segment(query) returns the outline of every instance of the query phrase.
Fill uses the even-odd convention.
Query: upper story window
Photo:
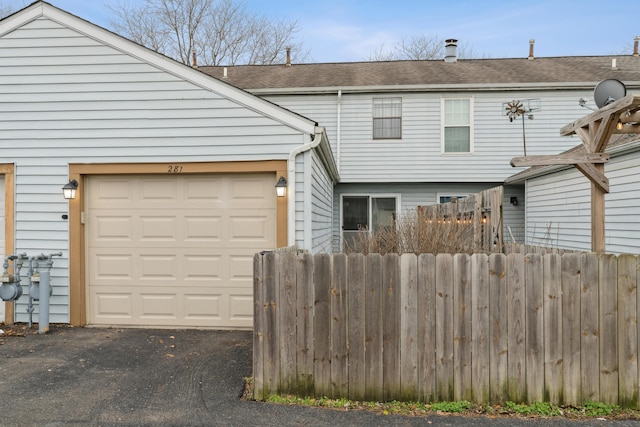
[[[443,135],[442,148],[442,153],[471,153],[473,148],[472,137],[472,100],[469,98],[456,98],[454,99],[443,99],[442,112]]]
[[[399,98],[373,98],[373,139],[400,139],[402,136],[402,100]]]

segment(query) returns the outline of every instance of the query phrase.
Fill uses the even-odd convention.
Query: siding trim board
[[[4,208],[5,220],[5,228],[4,232],[5,236],[4,254],[6,256],[14,253],[15,229],[14,225],[15,187],[15,166],[12,162],[11,164],[0,164],[0,174],[4,176],[4,184],[5,204]],[[4,320],[5,324],[10,325],[14,324],[14,301],[9,302],[5,302],[5,313]]]
[[[82,223],[85,206],[85,177],[92,175],[144,175],[148,174],[159,175],[173,174],[177,170],[182,174],[218,174],[272,172],[274,176],[274,186],[279,176],[286,176],[287,165],[285,160],[274,160],[270,161],[258,161],[183,163],[170,164],[166,163],[97,164],[69,164],[69,179],[76,179],[79,183],[76,199],[69,200],[69,306],[70,324],[74,326],[83,326],[87,324],[86,290],[86,267],[85,228]],[[277,198],[277,243],[279,247],[286,246],[287,238],[287,197]],[[14,204],[7,198],[7,206]]]

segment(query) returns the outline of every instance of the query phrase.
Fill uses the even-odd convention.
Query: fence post
[[[263,289],[264,291],[263,253],[258,253],[254,255],[254,279],[253,283],[254,305],[253,351],[253,395],[254,399],[259,401],[264,399],[264,344],[265,322],[264,298]]]

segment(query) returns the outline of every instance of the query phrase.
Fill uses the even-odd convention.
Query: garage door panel
[[[188,215],[184,217],[183,226],[184,224],[184,236],[183,240],[187,242],[199,241],[200,242],[206,241],[208,243],[218,242],[222,241],[222,237],[224,227],[222,215],[212,213],[207,216],[203,215],[199,216]]]
[[[89,253],[90,262],[89,267],[93,281],[98,280],[130,281],[134,279],[133,262],[133,257],[131,254],[109,253],[100,252],[102,253]]]
[[[87,182],[87,234],[89,323],[111,325],[222,327],[250,328],[253,323],[253,256],[257,251],[274,249],[276,240],[276,206],[273,175],[267,174],[231,175],[92,177]],[[118,191],[129,192],[118,200]],[[105,195],[95,194],[105,190]]]
[[[127,216],[99,215],[89,219],[96,225],[93,229],[96,235],[92,236],[95,241],[117,241],[119,244],[123,241],[131,241],[133,238],[133,228],[132,218]]]
[[[142,216],[136,219],[140,226],[140,232],[139,241],[168,242],[173,243],[178,240],[178,226],[176,217],[166,216]]]

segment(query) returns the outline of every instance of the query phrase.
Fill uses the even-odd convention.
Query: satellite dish
[[[606,79],[597,84],[594,90],[594,100],[599,109],[613,102],[626,96],[626,87],[622,82],[616,79]]]

